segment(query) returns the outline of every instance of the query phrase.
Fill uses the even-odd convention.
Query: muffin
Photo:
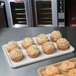
[[[46,42],[48,41],[48,37],[44,34],[41,34],[37,36],[36,39],[38,44],[41,45]]]
[[[68,76],[76,76],[76,69],[73,69],[68,72]]]
[[[53,75],[56,76],[65,76],[62,74],[56,74],[58,75]]]
[[[54,31],[50,34],[51,41],[52,40],[54,42],[55,42],[60,38],[62,37],[62,33],[61,35],[60,31],[56,31],[58,30]]]
[[[64,38],[59,38],[61,39],[58,39],[56,43],[59,50],[67,50],[69,48],[70,44],[68,40]]]
[[[62,62],[60,66],[61,70],[66,71],[66,72],[74,68],[75,68],[75,64],[73,62],[69,61],[65,61],[63,62]]]
[[[18,48],[18,46],[17,42],[13,41],[12,41],[8,42],[8,44],[6,46],[6,48],[9,53],[13,50],[17,48]]]
[[[19,49],[15,49],[13,50],[9,53],[10,57],[14,62],[18,62],[22,60],[23,56],[23,54],[21,50]]]
[[[40,53],[39,49],[36,45],[32,45],[28,47],[26,51],[29,57],[34,58],[38,57]]]
[[[46,69],[45,73],[46,71],[46,76],[53,76],[57,74],[59,74],[59,70],[54,66],[50,65],[52,66],[47,66]]]
[[[46,54],[50,54],[54,52],[55,51],[55,47],[53,43],[51,42],[47,42],[43,44],[42,47],[44,53]]]
[[[26,39],[22,40],[22,45],[24,49],[27,49],[30,45],[34,44],[34,42],[32,38],[24,38]]]

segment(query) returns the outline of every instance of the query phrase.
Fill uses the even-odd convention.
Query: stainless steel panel
[[[58,19],[64,19],[64,13],[58,13]]]
[[[7,17],[8,25],[9,28],[13,27],[12,15],[11,11],[10,2],[9,0],[5,0],[5,4],[6,12]]]
[[[32,27],[34,23],[33,18],[33,14],[32,1],[34,0],[24,0],[26,11],[27,24],[29,27]]]
[[[57,9],[57,0],[52,0],[52,20],[53,26],[58,26],[58,22]]]
[[[65,25],[65,23],[63,22],[59,22],[59,27],[64,27]]]

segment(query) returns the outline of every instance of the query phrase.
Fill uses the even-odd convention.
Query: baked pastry
[[[48,41],[48,37],[44,34],[41,34],[37,36],[36,39],[38,44],[41,45],[46,42]]]
[[[76,76],[76,69],[73,69],[68,72],[68,76]]]
[[[56,74],[58,75],[53,75],[56,76],[65,76],[62,74]]]
[[[69,61],[64,61],[63,63],[62,61],[60,68],[62,69],[60,70],[67,71],[68,71],[74,68],[75,68],[75,64],[73,62]]]
[[[46,69],[45,73],[46,71],[46,76],[53,76],[60,73],[59,72],[59,71],[55,66],[51,65],[52,66],[47,66]]]
[[[28,47],[26,51],[29,57],[34,58],[38,57],[40,53],[39,49],[36,45],[32,45]]]
[[[70,44],[68,40],[64,38],[59,38],[61,39],[58,39],[56,43],[59,50],[67,50],[69,48]]]
[[[55,51],[55,47],[53,43],[51,42],[47,42],[43,44],[42,47],[44,53],[46,54],[50,54],[54,52]]]
[[[54,42],[55,42],[60,38],[62,37],[62,33],[61,35],[60,31],[56,31],[58,30],[54,31],[50,34],[51,41],[52,40]]]
[[[22,41],[22,45],[24,49],[27,49],[30,45],[34,44],[34,42],[32,38],[26,38]]]
[[[18,62],[22,60],[23,56],[23,54],[21,50],[19,49],[15,49],[13,50],[9,53],[10,57],[14,62]]]
[[[7,43],[6,48],[9,53],[14,49],[18,48],[18,43],[14,41],[10,41],[9,43],[8,41],[8,45]]]

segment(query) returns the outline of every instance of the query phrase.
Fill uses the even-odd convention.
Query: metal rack
[[[37,4],[37,11],[38,23],[39,24],[46,25],[44,24],[48,25],[46,24],[52,24],[52,13],[51,9],[50,5],[51,7],[51,2],[49,1],[45,2],[41,1],[38,1]]]
[[[13,24],[27,24],[26,21],[26,11],[24,7],[24,3],[23,2],[21,3],[22,2],[18,3],[11,2],[10,4],[11,8],[12,16],[13,20]]]

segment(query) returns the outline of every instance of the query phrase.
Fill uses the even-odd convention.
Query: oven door
[[[58,26],[57,12],[57,0],[34,0],[34,3],[35,7],[34,5],[35,9],[34,7],[35,11],[35,16],[34,16],[36,21],[34,22],[36,22],[36,26]]]
[[[8,27],[11,28],[16,28],[27,27],[28,26],[27,22],[26,11],[25,2],[24,1],[22,2],[18,1],[20,2],[15,2],[12,0],[5,0],[5,4],[6,12],[8,23]]]

